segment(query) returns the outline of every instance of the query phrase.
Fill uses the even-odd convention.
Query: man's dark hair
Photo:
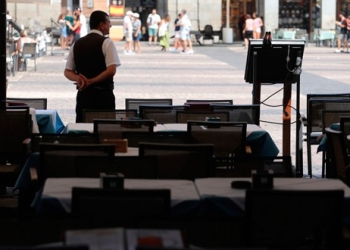
[[[92,12],[91,16],[90,14],[89,26],[90,24],[90,29],[97,29],[99,25],[101,22],[105,22],[108,16],[108,14],[102,11],[97,10],[97,11]]]

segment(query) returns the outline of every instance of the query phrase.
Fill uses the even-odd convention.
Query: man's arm
[[[79,85],[77,81],[78,90],[83,90],[92,85],[99,82],[103,81],[108,78],[112,77],[115,75],[117,66],[115,64],[111,64],[113,65],[108,66],[105,71],[104,71],[95,77],[90,79],[87,78],[83,75],[82,74],[78,75],[81,81]]]

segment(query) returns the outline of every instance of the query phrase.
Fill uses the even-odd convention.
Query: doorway
[[[243,36],[242,31],[244,27],[245,19],[245,15],[247,14],[251,14],[256,11],[256,0],[222,0],[222,25],[226,25],[226,7],[227,1],[230,1],[229,7],[230,15],[230,21],[229,19],[230,28],[233,28],[235,41],[236,40],[243,40]]]

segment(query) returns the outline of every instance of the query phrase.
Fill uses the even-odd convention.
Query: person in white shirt
[[[158,30],[158,26],[161,20],[160,16],[157,13],[156,9],[154,9],[153,8],[152,13],[150,13],[147,19],[148,31],[149,41],[149,45],[152,45],[152,37],[154,42],[155,46],[157,43]]]
[[[124,46],[124,54],[134,54],[134,53],[131,48],[131,44],[133,40],[132,31],[133,31],[132,22],[131,17],[132,19],[133,13],[134,12],[128,11],[127,11],[125,16],[123,20],[123,24],[124,34],[126,42]]]
[[[80,38],[86,36],[87,34],[87,25],[86,18],[82,12],[80,7],[78,7],[74,10],[78,12],[81,25],[80,28]]]
[[[191,22],[187,14],[187,12],[184,8],[181,13],[182,15],[178,25],[180,26],[180,38],[182,42],[183,50],[181,53],[188,54],[193,54],[192,43],[190,38]],[[187,45],[189,45],[189,49],[187,51]]]

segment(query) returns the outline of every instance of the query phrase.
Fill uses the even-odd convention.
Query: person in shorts
[[[248,48],[249,39],[251,39],[253,38],[254,22],[250,14],[247,14],[246,17],[244,30],[243,31],[245,39],[244,38],[245,44],[245,48]]]
[[[340,28],[340,31],[338,35],[337,46],[337,50],[336,48],[335,53],[346,52],[348,52],[348,37],[347,32],[348,34],[347,24],[347,20],[344,15],[343,13],[339,13],[339,17],[340,21],[336,21],[336,25]],[[341,47],[343,43],[343,50],[341,50]]]
[[[137,47],[137,53],[141,53],[140,42],[140,41],[142,37],[142,33],[141,29],[142,25],[140,18],[139,20],[140,15],[138,13],[134,13],[133,18],[134,16],[133,29],[133,45],[135,53]]]
[[[125,37],[126,42],[124,48],[124,54],[134,54],[134,53],[131,49],[131,44],[133,40],[133,33],[132,20],[133,12],[129,11],[128,10],[123,20],[124,35]]]
[[[152,37],[155,45],[157,44],[158,32],[158,26],[161,20],[160,16],[157,13],[156,9],[154,9],[153,8],[152,13],[150,13],[147,19],[148,31],[149,41],[149,45],[152,45]]]

